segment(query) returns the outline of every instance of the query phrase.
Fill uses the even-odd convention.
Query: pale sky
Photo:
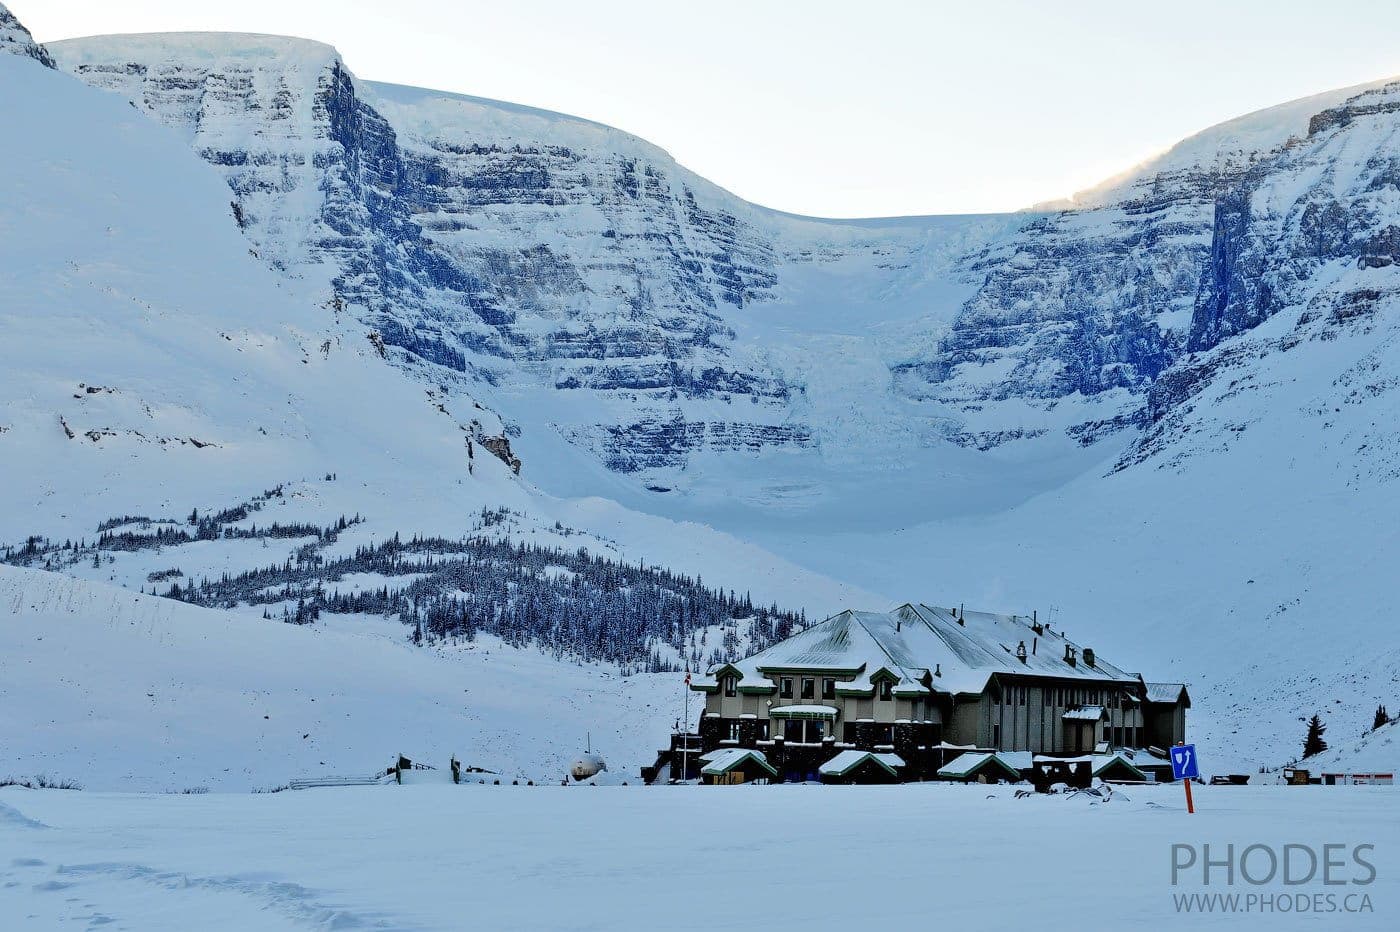
[[[627,130],[665,148],[685,165],[751,201],[798,213],[839,217],[1012,210],[1085,188],[1214,123],[1285,100],[1400,73],[1400,2],[1270,0],[1137,2],[994,0],[947,2],[903,0],[666,3],[662,0],[531,0],[522,3],[427,0],[4,0],[40,41],[109,32],[220,30],[298,35],[334,44],[356,76],[497,98],[583,116]]]

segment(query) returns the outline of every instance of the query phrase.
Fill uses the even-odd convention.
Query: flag
[[[684,682],[688,687],[691,683],[691,675],[688,670],[685,675]]]

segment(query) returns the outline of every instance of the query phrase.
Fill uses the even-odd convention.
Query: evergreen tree
[[[1376,730],[1389,723],[1390,719],[1386,708],[1382,703],[1376,711],[1372,726],[1372,730]]]
[[[1316,713],[1309,722],[1303,748],[1303,758],[1311,757],[1328,749],[1328,744],[1323,738],[1326,727]]]

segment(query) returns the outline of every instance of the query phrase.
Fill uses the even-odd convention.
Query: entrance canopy
[[[775,707],[769,710],[769,715],[774,718],[834,720],[839,711],[833,706],[804,704]]]

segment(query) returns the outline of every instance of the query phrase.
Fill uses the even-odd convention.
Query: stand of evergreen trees
[[[298,523],[239,526],[269,498],[281,494],[280,487],[235,508],[204,516],[195,511],[182,523],[125,516],[104,521],[94,546],[66,541],[60,546],[36,537],[0,556],[0,560],[55,569],[85,559],[100,560],[102,551],[176,547],[199,539],[309,539],[280,562],[215,579],[183,580],[176,569],[148,575],[154,594],[208,607],[265,606],[264,617],[302,624],[315,622],[323,612],[397,615],[416,644],[471,641],[484,631],[514,646],[534,645],[557,658],[618,664],[623,673],[668,671],[732,660],[782,639],[806,626],[804,613],[754,605],[749,595],[707,586],[702,579],[660,568],[617,561],[579,548],[547,547],[480,533],[458,540],[435,537],[391,538],[380,543],[359,546],[349,555],[331,556],[325,550],[360,517],[342,518],[325,528]],[[386,579],[379,587],[342,591],[340,584],[348,574],[374,574]],[[484,509],[476,526],[480,532],[506,521],[505,511]]]

